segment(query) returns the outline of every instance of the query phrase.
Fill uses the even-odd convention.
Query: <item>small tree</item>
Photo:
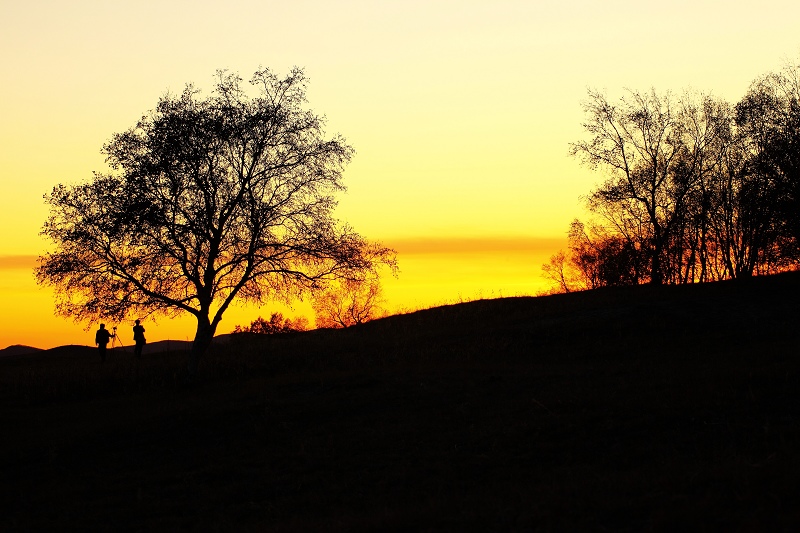
[[[385,315],[385,311],[382,306],[384,302],[381,286],[378,278],[375,276],[364,279],[349,279],[341,280],[314,295],[312,303],[316,318],[316,324],[318,328],[344,328],[363,323]]]
[[[578,290],[584,290],[589,288],[582,284],[576,274],[575,269],[566,253],[562,250],[560,250],[550,258],[549,262],[542,265],[542,270],[545,278],[551,281],[554,285],[544,294],[552,294],[572,292]]]
[[[197,327],[188,367],[190,375],[196,374],[198,361],[208,347],[225,311],[236,298],[259,303],[271,300],[287,301],[320,287],[324,280],[355,277],[382,264],[395,265],[394,251],[371,243],[333,218],[334,194],[343,190],[342,171],[354,151],[341,137],[325,138],[322,118],[305,108],[306,77],[297,68],[281,79],[267,69],[256,72],[251,81],[258,94],[250,98],[237,75],[220,71],[214,92],[206,99],[190,84],[180,96],[167,95],[134,128],[116,135],[102,149],[113,172],[95,175],[89,182],[72,186],[58,185],[46,199],[51,211],[41,233],[52,240],[56,249],[40,258],[36,273],[39,283],[54,286],[57,292],[57,313],[79,320],[115,319],[159,313],[174,314],[185,312],[196,316]]]

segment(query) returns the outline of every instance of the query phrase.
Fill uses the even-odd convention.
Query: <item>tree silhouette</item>
[[[600,166],[610,171],[609,179],[591,195],[591,201],[597,206],[602,206],[626,223],[634,223],[641,231],[641,241],[650,252],[650,283],[662,284],[665,276],[663,261],[678,203],[683,200],[674,194],[688,191],[691,187],[690,182],[678,188],[673,186],[680,177],[679,166],[685,147],[674,99],[668,94],[661,96],[653,90],[648,93],[631,92],[616,105],[612,104],[605,95],[591,90],[584,106],[588,121],[583,125],[592,138],[571,144],[571,154],[579,157],[592,168]]]
[[[371,276],[363,279],[350,279],[342,280],[315,294],[312,303],[316,318],[316,325],[320,328],[344,328],[363,323],[384,315],[382,291],[378,276]]]
[[[750,208],[757,211],[769,210],[774,213],[772,231],[776,246],[782,259],[800,260],[800,65],[787,63],[781,71],[768,74],[754,81],[746,95],[736,106],[737,125],[747,137],[751,158],[748,169],[752,182],[764,184],[769,190],[769,195],[750,194],[755,205]]]
[[[585,290],[590,288],[580,283],[582,281],[571,264],[570,257],[562,250],[550,257],[549,262],[542,265],[542,269],[544,276],[554,284],[550,289],[542,292],[542,294],[551,294],[572,292],[578,290]]]
[[[322,118],[304,107],[307,81],[301,69],[294,69],[282,79],[267,69],[256,71],[250,82],[257,94],[251,98],[238,75],[219,70],[214,92],[205,99],[191,84],[178,96],[167,95],[130,130],[115,135],[103,148],[112,173],[95,175],[89,182],[71,186],[59,185],[45,198],[51,209],[41,233],[53,241],[55,250],[40,257],[36,273],[39,282],[56,288],[58,313],[78,320],[121,319],[133,315],[190,313],[198,320],[188,367],[190,376],[196,373],[199,359],[209,345],[225,311],[236,298],[256,302],[291,299],[318,289],[326,279],[356,279],[381,264],[395,265],[395,252],[370,242],[333,218],[334,194],[343,190],[342,171],[354,151],[341,137],[325,138]]]

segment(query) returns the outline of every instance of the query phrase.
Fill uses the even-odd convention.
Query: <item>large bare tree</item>
[[[219,71],[214,91],[205,99],[191,84],[178,96],[167,95],[131,129],[116,135],[102,148],[111,170],[79,185],[58,185],[46,198],[51,210],[42,232],[54,242],[54,250],[40,257],[36,273],[39,282],[56,288],[58,313],[82,321],[183,313],[195,315],[197,326],[189,362],[189,375],[195,375],[200,357],[206,351],[226,310],[236,298],[257,302],[291,299],[318,288],[330,279],[360,279],[383,263],[394,267],[394,251],[368,241],[334,218],[335,194],[343,190],[342,171],[354,152],[342,137],[325,138],[322,118],[305,108],[306,77],[299,68],[280,78],[267,69],[255,72],[249,89],[238,75]]]
[[[588,118],[583,126],[592,138],[571,144],[571,154],[579,157],[592,168],[601,167],[609,172],[609,179],[595,191],[590,199],[596,209],[604,208],[612,213],[617,213],[621,220],[632,219],[645,233],[641,238],[651,251],[650,283],[662,284],[664,276],[662,265],[663,253],[668,241],[668,228],[672,218],[674,200],[669,193],[669,188],[682,148],[674,103],[670,95],[660,96],[654,91],[643,93],[631,91],[615,105],[599,92],[590,91],[583,108]]]

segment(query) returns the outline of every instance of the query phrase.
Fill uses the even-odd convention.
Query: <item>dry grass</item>
[[[797,398],[800,276],[787,275],[744,282],[687,287],[640,287],[547,297],[482,300],[390,317],[351,329],[219,342],[202,364],[200,381],[187,388],[183,383],[184,354],[156,354],[139,361],[119,356],[100,366],[93,351],[0,358],[0,421],[4,430],[0,454],[4,475],[0,495],[0,530],[226,531],[618,529],[794,530],[799,523],[800,405]]]

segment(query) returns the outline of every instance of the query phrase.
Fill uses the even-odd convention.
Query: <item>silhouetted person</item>
[[[101,358],[101,362],[105,362],[106,358],[106,347],[111,338],[115,336],[105,328],[105,324],[100,323],[100,327],[96,333],[95,339],[95,343],[97,344],[99,353]]]
[[[146,340],[144,336],[145,328],[140,325],[140,320],[137,319],[133,328],[133,337],[135,344],[135,348],[134,353],[137,358],[140,358],[142,353],[143,348],[146,342]]]

